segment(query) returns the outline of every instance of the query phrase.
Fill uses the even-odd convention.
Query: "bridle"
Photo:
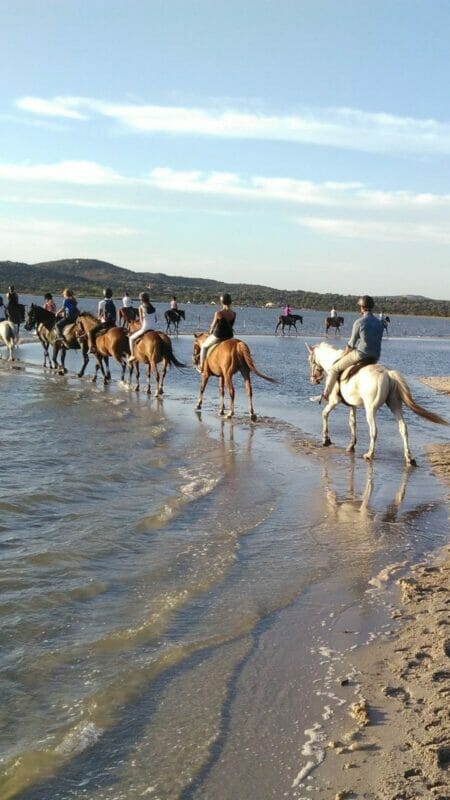
[[[325,370],[317,363],[315,359],[314,350],[311,350],[309,355],[310,373],[310,382],[314,385],[320,384],[325,374]]]

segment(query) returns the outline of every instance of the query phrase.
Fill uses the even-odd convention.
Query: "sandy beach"
[[[327,756],[320,769],[319,796],[343,800],[347,798],[366,798],[372,800],[414,800],[425,797],[449,800],[450,796],[450,547],[444,547],[432,561],[415,565],[408,575],[398,580],[402,608],[392,613],[393,629],[379,641],[364,648],[346,662],[340,678],[341,687],[348,688],[348,725],[334,731],[334,737],[328,743]],[[434,472],[450,489],[450,444],[428,446],[427,456]],[[425,383],[438,391],[450,393],[450,378],[423,378]]]

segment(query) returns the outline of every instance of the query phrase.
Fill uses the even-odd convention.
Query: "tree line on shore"
[[[340,312],[355,311],[357,295],[344,295],[330,292],[321,293],[298,290],[284,290],[271,287],[243,283],[231,284],[209,279],[167,275],[163,273],[136,272],[102,261],[91,259],[64,259],[59,261],[43,262],[31,265],[22,262],[0,261],[0,286],[14,285],[20,293],[31,294],[60,293],[65,286],[69,286],[80,296],[100,296],[105,286],[110,286],[116,296],[122,296],[125,289],[135,297],[144,289],[149,289],[153,301],[167,301],[172,295],[176,295],[180,303],[210,303],[217,300],[223,290],[231,292],[234,304],[241,306],[264,306],[281,307],[288,302],[294,310],[303,309],[327,311],[334,305]],[[377,310],[390,314],[450,317],[450,301],[433,299],[420,296],[375,296]]]

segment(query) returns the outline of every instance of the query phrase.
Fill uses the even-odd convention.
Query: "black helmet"
[[[103,290],[103,294],[105,298],[112,298],[112,293],[113,295],[111,288],[107,288]]]
[[[359,298],[357,303],[358,307],[363,307],[370,310],[373,309],[375,304],[373,298],[367,295],[364,295]]]
[[[223,305],[227,305],[227,306],[231,305],[232,301],[231,297],[229,293],[225,292],[220,297],[220,301]]]
[[[142,302],[149,303],[150,301],[150,297],[148,292],[141,292],[139,296],[139,298]]]

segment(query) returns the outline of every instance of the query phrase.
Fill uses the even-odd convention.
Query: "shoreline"
[[[450,800],[450,719],[449,708],[450,684],[450,545],[446,545],[426,560],[412,566],[406,576],[396,580],[400,596],[400,607],[392,612],[393,628],[380,639],[362,648],[343,663],[341,686],[348,688],[346,721],[337,722],[327,746],[326,759],[317,771],[316,784],[320,797],[338,800],[361,798],[368,800],[416,800],[422,797]],[[450,443],[426,446],[426,455],[433,472],[448,488],[450,501]],[[423,383],[442,393],[450,394],[450,377],[422,378]]]

